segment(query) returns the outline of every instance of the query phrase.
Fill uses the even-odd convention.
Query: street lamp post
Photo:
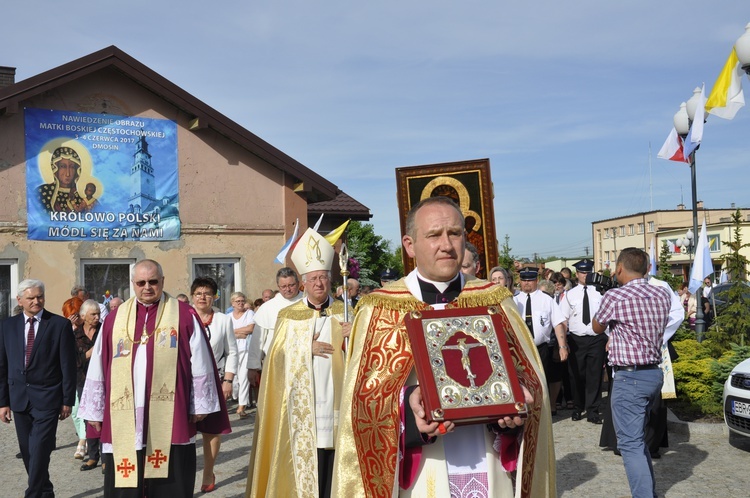
[[[700,98],[701,89],[697,87],[688,103],[683,102],[680,106],[680,110],[675,114],[673,120],[676,131],[684,141],[688,135]],[[689,156],[691,174],[692,208],[693,234],[698,234],[697,192],[696,165],[696,153],[699,147],[697,147]],[[702,342],[705,323],[702,302],[702,292],[698,292],[696,299],[697,304],[695,329],[698,342]],[[692,263],[694,265],[694,255],[691,247]]]

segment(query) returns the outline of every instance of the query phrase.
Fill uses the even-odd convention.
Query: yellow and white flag
[[[341,225],[326,235],[324,237],[329,244],[334,245],[343,234],[348,225],[351,220],[347,220]]]
[[[709,113],[728,120],[733,119],[738,111],[745,105],[744,95],[741,84],[743,72],[734,47],[733,47],[729,57],[715,83],[705,105],[705,110]]]

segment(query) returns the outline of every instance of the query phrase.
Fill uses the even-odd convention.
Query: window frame
[[[134,266],[138,261],[134,258],[81,258],[79,262],[81,278],[81,285],[85,286],[86,290],[90,292],[90,290],[86,284],[86,265],[128,265],[128,277],[127,279],[129,296],[122,296],[112,292],[112,297],[117,296],[124,300],[135,295],[133,284],[130,277]],[[98,302],[103,302],[103,296],[90,294],[90,298]]]
[[[219,257],[203,256],[190,256],[190,271],[191,277],[189,284],[190,286],[197,276],[196,265],[203,264],[207,265],[228,264],[233,264],[233,286],[227,295],[220,294],[218,299],[214,302],[214,307],[218,308],[220,312],[224,313],[231,305],[231,293],[242,289],[244,284],[242,280],[243,274],[241,266],[242,260],[241,256],[223,256]],[[220,292],[222,287],[221,282],[217,282]],[[185,293],[189,293],[190,289],[188,288]],[[191,301],[193,296],[189,296]]]
[[[12,316],[12,312],[14,308],[18,303],[17,299],[19,279],[19,263],[17,259],[7,258],[2,258],[0,261],[0,265],[5,266],[9,266],[9,294],[7,298],[7,305],[8,307],[7,316],[2,316],[0,313],[0,318],[6,318]]]

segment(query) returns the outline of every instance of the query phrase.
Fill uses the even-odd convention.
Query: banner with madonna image
[[[179,214],[177,151],[177,125],[172,120],[42,109],[26,108],[24,112],[26,157],[26,178],[28,239],[51,241],[160,241],[179,239],[181,230]]]

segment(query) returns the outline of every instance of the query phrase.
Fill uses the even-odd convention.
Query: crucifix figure
[[[467,373],[467,377],[472,388],[476,387],[474,380],[477,376],[471,370],[469,354],[471,348],[483,346],[480,343],[466,344],[466,338],[462,338],[457,340],[457,345],[451,346],[444,346],[442,350],[457,350],[461,351],[462,355],[461,363],[463,368]]]

